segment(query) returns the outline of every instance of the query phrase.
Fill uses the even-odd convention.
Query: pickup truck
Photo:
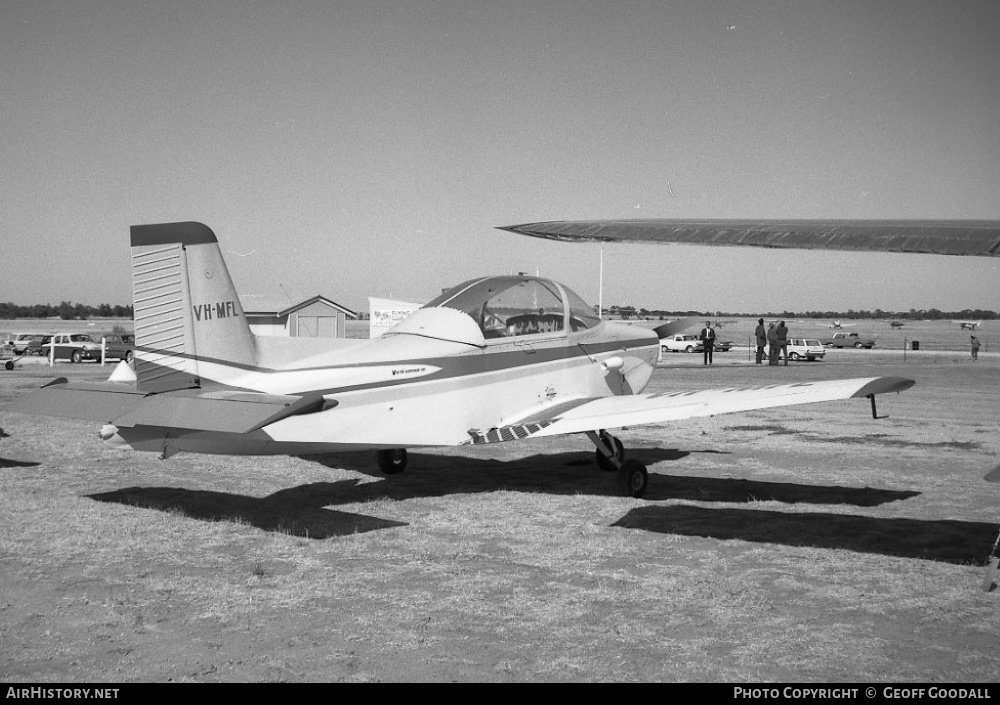
[[[876,344],[873,339],[859,336],[859,334],[854,332],[839,332],[828,338],[821,338],[820,343],[826,347],[842,348],[846,347],[863,348],[872,349]]]

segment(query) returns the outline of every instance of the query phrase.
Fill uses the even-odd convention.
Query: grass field
[[[55,375],[100,379],[109,373],[93,365],[25,365],[0,379],[0,681],[457,681],[996,682],[1000,677],[1000,592],[983,592],[984,565],[1000,528],[1000,487],[981,478],[1000,462],[1000,353],[988,353],[974,364],[963,351],[899,357],[876,351],[845,351],[824,362],[758,368],[734,350],[705,370],[696,355],[669,355],[654,376],[651,392],[896,373],[918,380],[913,390],[880,400],[878,421],[863,399],[625,429],[618,435],[652,473],[644,500],[616,497],[614,477],[596,470],[591,443],[580,437],[462,449],[412,451],[407,472],[390,478],[378,474],[372,453],[314,457],[218,457],[181,454],[170,459],[104,448],[92,424],[13,414],[7,402]]]

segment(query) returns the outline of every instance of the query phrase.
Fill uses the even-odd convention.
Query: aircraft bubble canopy
[[[426,305],[424,309],[441,308],[456,309],[465,313],[473,320],[486,340],[530,335],[565,336],[567,331],[574,332],[588,329],[600,324],[600,319],[595,312],[583,299],[566,287],[551,280],[523,275],[488,277],[469,281],[447,290]]]

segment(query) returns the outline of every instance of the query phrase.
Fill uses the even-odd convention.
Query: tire
[[[406,449],[390,449],[378,451],[377,456],[379,468],[385,475],[392,475],[401,473],[405,470],[407,463],[407,453]]]
[[[863,347],[864,347],[862,343],[858,342],[854,344],[854,346],[856,349],[860,349]]]
[[[131,364],[133,362],[134,356],[133,351],[129,350],[130,351],[127,351],[123,359],[127,363]]]
[[[789,354],[789,359],[794,361],[798,361],[800,359],[800,355],[796,352],[793,352]]]
[[[9,371],[14,369],[14,364],[13,360],[10,360],[5,362],[5,369]]]
[[[82,360],[82,352],[79,350],[75,350],[70,354],[70,359],[72,363],[80,363]]]
[[[597,466],[602,470],[606,472],[618,471],[618,467],[598,449],[595,449]],[[617,459],[621,464],[624,460],[625,452],[623,444],[617,437],[611,436],[612,442]]]
[[[633,459],[625,461],[618,473],[617,479],[619,491],[623,496],[635,498],[640,498],[644,496],[648,483],[648,473],[646,467],[640,462]]]
[[[690,345],[685,348],[685,352],[688,353],[692,353],[693,351],[693,346],[690,346]]]

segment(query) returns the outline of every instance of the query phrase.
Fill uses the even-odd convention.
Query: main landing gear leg
[[[597,448],[596,456],[599,467],[606,471],[617,470],[617,481],[619,489],[622,495],[637,498],[644,496],[648,482],[648,473],[646,467],[640,462],[634,459],[624,460],[624,447],[620,440],[603,430],[587,432],[587,435]]]

